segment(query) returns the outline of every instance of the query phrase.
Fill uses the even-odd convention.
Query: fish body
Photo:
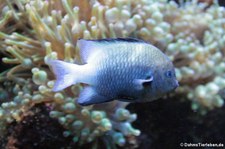
[[[169,58],[158,49],[150,44],[138,39],[128,38],[118,38],[116,39],[88,40],[82,39],[78,40],[78,45],[80,49],[81,57],[84,64],[80,65],[65,62],[57,60],[53,60],[49,61],[49,65],[52,67],[57,79],[56,80],[53,90],[55,91],[59,91],[73,84],[80,83],[88,84],[81,93],[77,101],[81,106],[102,103],[114,100],[115,99],[130,102],[142,102],[151,101],[159,98],[178,87],[178,82],[177,82],[173,65]]]

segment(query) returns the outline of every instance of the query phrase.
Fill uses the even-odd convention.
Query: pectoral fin
[[[148,76],[144,79],[134,79],[133,83],[134,83],[136,89],[138,90],[142,90],[144,88],[144,84],[149,83],[151,83],[153,80],[153,75],[146,75]]]
[[[92,87],[86,87],[81,93],[77,101],[78,103],[79,104],[83,106],[87,106],[89,105],[102,103],[112,101],[112,99],[108,99],[108,98],[98,94]]]

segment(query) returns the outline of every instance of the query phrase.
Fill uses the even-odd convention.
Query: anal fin
[[[108,98],[98,94],[94,89],[93,87],[85,87],[83,91],[81,93],[77,101],[77,103],[83,106],[87,106],[89,105],[102,103],[112,101],[112,99],[108,99]]]

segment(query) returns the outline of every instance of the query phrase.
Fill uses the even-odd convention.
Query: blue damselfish
[[[49,60],[48,63],[56,76],[56,81],[54,85],[53,91],[59,91],[74,84],[80,83],[84,83],[88,85],[83,90],[80,94],[77,100],[78,103],[83,106],[107,102],[114,100],[118,100],[130,102],[145,102],[154,100],[159,98],[178,87],[178,82],[176,79],[174,67],[172,63],[166,55],[162,53],[159,49],[144,41],[132,38],[117,38],[115,39],[87,40],[83,39],[78,40],[77,44],[80,49],[80,53],[83,63],[82,65],[56,60]]]

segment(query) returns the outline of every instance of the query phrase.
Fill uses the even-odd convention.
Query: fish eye
[[[172,71],[168,70],[170,71],[168,71],[165,73],[166,77],[171,78],[173,75]]]

